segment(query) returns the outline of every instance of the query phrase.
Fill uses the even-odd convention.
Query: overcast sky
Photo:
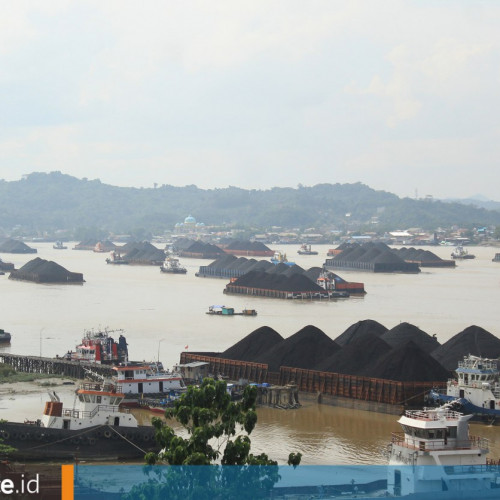
[[[403,196],[465,197],[478,194],[500,201],[500,1],[285,0],[126,1],[0,0],[0,178],[17,181],[25,173],[59,171],[80,178],[99,179],[106,184],[151,187],[156,183],[207,188],[233,186],[262,189],[271,187],[359,182]]]

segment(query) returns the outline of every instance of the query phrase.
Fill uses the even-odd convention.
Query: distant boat
[[[451,253],[451,257],[454,259],[474,259],[476,255],[470,254],[469,254],[467,250],[463,248],[463,246],[462,245],[458,245],[455,250]]]
[[[496,253],[493,259],[491,260],[494,262],[500,262],[500,253]]]
[[[181,265],[178,259],[174,257],[168,257],[160,267],[160,271],[165,273],[178,274],[187,274],[187,269]]]
[[[129,264],[128,260],[123,259],[121,255],[117,252],[115,251],[110,252],[110,257],[106,259],[106,263],[109,264],[121,265],[124,264]]]
[[[309,244],[303,244],[297,252],[300,255],[318,255],[318,252],[316,251],[311,250],[311,245]]]
[[[0,329],[0,342],[3,343],[10,343],[11,339],[11,334],[7,332],[6,332],[2,329]]]
[[[62,241],[56,241],[54,245],[53,246],[54,249],[67,249],[67,246],[64,245]]]
[[[251,316],[256,316],[258,312],[254,309],[244,309],[240,312],[235,312],[234,308],[230,307],[227,307],[223,305],[211,305],[209,309],[206,314],[213,315],[232,316],[236,315]]]

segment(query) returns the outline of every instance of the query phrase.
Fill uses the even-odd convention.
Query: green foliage
[[[205,378],[200,386],[189,386],[187,391],[175,403],[174,407],[165,411],[166,420],[174,419],[186,429],[188,437],[184,438],[176,434],[172,428],[159,418],[153,418],[153,424],[156,429],[156,439],[163,449],[159,454],[150,453],[145,456],[147,464],[165,463],[171,465],[207,465],[219,462],[223,465],[277,465],[276,461],[271,460],[265,453],[254,455],[250,453],[251,443],[249,436],[257,424],[257,414],[255,408],[257,390],[255,386],[247,386],[240,401],[232,401],[224,381],[216,381],[210,378]],[[288,464],[299,465],[301,455],[291,453]]]
[[[183,220],[189,213],[208,225],[224,227],[241,226],[267,228],[274,226],[293,228],[322,227],[326,231],[334,226],[344,228],[345,214],[350,213],[350,223],[364,224],[374,216],[379,218],[379,227],[397,228],[420,227],[431,230],[456,224],[462,227],[477,224],[481,226],[500,225],[500,212],[463,204],[400,198],[388,192],[374,190],[360,183],[348,184],[319,184],[311,187],[287,188],[275,188],[267,190],[248,190],[235,187],[207,190],[200,189],[195,186],[176,187],[167,185],[155,188],[124,188],[103,184],[98,180],[77,179],[59,172],[31,173],[20,181],[0,182],[0,210],[3,226],[9,228],[20,225],[24,231],[39,232],[61,229],[73,230],[76,241],[91,238],[104,239],[109,232],[117,234],[129,234],[135,231],[145,234],[172,230],[175,223]]]

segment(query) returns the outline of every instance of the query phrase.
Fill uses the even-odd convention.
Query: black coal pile
[[[325,262],[326,268],[341,268],[356,269],[377,272],[405,272],[416,273],[421,271],[416,263],[407,262],[401,258],[386,244],[379,242],[375,243],[371,242],[361,245],[357,244],[347,245],[341,252]]]
[[[268,364],[269,371],[279,372],[280,366],[284,366],[315,370],[318,365],[324,360],[341,348],[334,341],[318,328],[309,324],[290,337],[282,341],[273,347],[266,353],[259,357],[254,361]]]
[[[127,244],[120,248],[120,251],[126,252],[123,258],[133,265],[134,263],[141,264],[155,264],[163,262],[165,259],[165,253],[163,250],[159,249],[150,243],[145,241],[146,242],[132,242]]]
[[[366,335],[374,335],[378,337],[388,331],[388,329],[377,321],[368,319],[366,320],[359,321],[348,328],[340,335],[334,339],[337,344],[344,346],[360,339]]]
[[[235,280],[232,284],[234,286],[239,286],[251,288],[256,288],[270,290],[294,292],[324,292],[323,288],[313,282],[303,274],[296,274],[288,275],[276,272],[254,271],[250,271]]]
[[[244,240],[246,241],[238,240],[233,240],[225,247],[229,250],[239,250],[253,252],[271,252],[271,250],[264,244],[260,242],[254,241]]]
[[[424,351],[430,353],[438,348],[440,345],[436,338],[424,332],[417,327],[406,322],[404,322],[382,334],[381,338],[393,347],[397,347],[406,343],[411,340]]]
[[[38,257],[30,261],[20,268],[11,272],[9,279],[35,282],[38,283],[54,283],[63,284],[84,283],[83,274],[71,272],[53,261],[48,261]]]
[[[75,250],[93,250],[98,242],[100,241],[94,238],[89,238],[84,240],[83,240],[77,244],[72,248]]]
[[[188,257],[209,258],[216,258],[225,255],[225,253],[222,249],[217,246],[213,244],[200,241],[196,240],[186,248],[179,250],[180,256]]]
[[[220,358],[254,362],[266,353],[272,348],[284,340],[282,336],[273,329],[267,326],[263,326],[252,332],[227,350],[220,354]]]
[[[0,252],[7,253],[24,254],[33,253],[37,253],[36,249],[30,247],[23,242],[16,240],[12,239],[8,239],[0,245]]]
[[[451,376],[451,372],[443,367],[439,362],[413,342],[410,341],[392,349],[389,352],[382,356],[371,370],[371,377],[399,381],[417,381],[422,382],[445,381]]]
[[[472,355],[494,359],[500,357],[500,340],[491,333],[476,325],[472,325],[454,336],[431,353],[433,357],[449,370],[456,370],[458,362],[463,360],[464,356]]]
[[[366,330],[360,337],[353,339],[339,350],[319,364],[316,370],[353,375],[373,377],[372,371],[380,359],[390,351],[391,347],[385,342],[375,333]]]

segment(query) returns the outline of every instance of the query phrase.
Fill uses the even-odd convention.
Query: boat
[[[129,264],[129,261],[125,260],[121,255],[120,253],[115,251],[111,251],[110,255],[111,256],[106,259],[106,263],[108,264],[121,265],[125,264]]]
[[[234,308],[230,307],[227,307],[223,305],[211,305],[206,313],[207,314],[212,315],[233,316],[237,315],[248,316],[256,316],[258,312],[254,309],[249,309],[245,308],[240,312],[235,312]]]
[[[160,271],[165,273],[178,274],[187,274],[187,269],[180,264],[179,259],[172,257],[167,257],[160,267]]]
[[[272,263],[276,265],[280,264],[284,264],[290,266],[294,266],[295,262],[288,261],[286,254],[287,253],[282,253],[281,251],[277,251],[273,254],[275,255],[270,259]]]
[[[47,401],[41,418],[34,421],[27,420],[23,423],[0,421],[0,437],[4,444],[14,448],[4,457],[10,460],[35,461],[70,460],[100,461],[107,460],[142,459],[147,452],[159,452],[160,446],[155,443],[155,428],[151,426],[139,426],[135,417],[127,409],[120,409],[120,405],[125,396],[122,391],[121,387],[96,374],[89,372],[90,376],[98,380],[84,380],[77,390],[73,407],[68,408],[64,407],[57,394],[53,391],[49,393],[50,401]]]
[[[346,283],[341,278],[325,269],[323,269],[318,276],[316,283],[323,289],[328,292],[328,298],[346,298],[350,297],[349,291],[345,290],[336,290],[337,282],[338,280],[340,285]]]
[[[311,245],[309,244],[303,244],[301,246],[297,252],[300,255],[318,255],[318,252],[316,251],[311,250]]]
[[[112,367],[114,374],[112,378],[115,384],[120,386],[124,394],[124,399],[121,405],[130,406],[139,406],[139,400],[144,397],[155,398],[164,398],[173,391],[180,392],[184,392],[186,388],[182,375],[172,370],[165,370],[161,362],[138,362],[126,361]]]
[[[99,364],[116,364],[125,361],[128,356],[128,349],[126,339],[123,334],[123,330],[112,330],[105,328],[96,330],[87,330],[84,334],[81,344],[77,346],[75,351],[68,351],[62,358],[74,361],[82,361]],[[111,334],[119,334],[118,341],[115,341]]]
[[[465,415],[444,405],[438,408],[426,408],[419,410],[407,410],[398,420],[403,432],[393,434],[387,450],[389,459],[387,486],[387,496],[406,497],[410,499],[431,498],[461,499],[478,498],[499,498],[499,491],[496,484],[498,476],[498,467],[493,467],[493,461],[488,460],[489,444],[487,439],[469,435],[469,421],[472,415]]]
[[[500,361],[496,359],[490,359],[472,355],[467,355],[458,364],[456,370],[457,378],[448,380],[445,392],[435,389],[430,390],[428,397],[434,404],[453,403],[454,407],[467,414],[471,414],[474,420],[492,424],[500,424]]]
[[[141,409],[147,410],[153,413],[164,414],[166,408],[170,408],[174,406],[176,400],[179,399],[183,392],[171,391],[163,397],[159,398],[141,398],[138,400],[138,404]]]
[[[451,254],[452,259],[474,259],[476,255],[470,254],[469,254],[467,250],[462,247],[464,246],[460,245],[459,244]]]
[[[11,339],[11,334],[5,331],[4,329],[0,329],[0,343],[10,343]]]
[[[62,241],[56,241],[54,245],[53,243],[53,248],[56,249],[67,249],[68,247],[64,245]]]
[[[493,259],[491,260],[494,262],[500,262],[500,253],[496,253]]]

